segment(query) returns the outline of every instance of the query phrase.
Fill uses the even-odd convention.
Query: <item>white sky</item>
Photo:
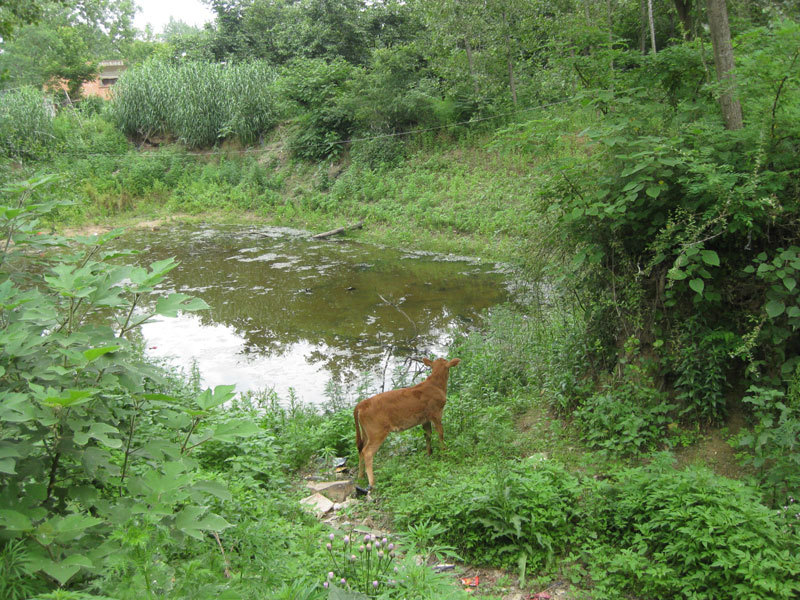
[[[141,10],[136,13],[133,25],[138,29],[143,30],[148,22],[152,26],[154,33],[161,33],[171,17],[191,25],[200,27],[205,23],[213,20],[215,14],[199,0],[136,0],[136,3]]]

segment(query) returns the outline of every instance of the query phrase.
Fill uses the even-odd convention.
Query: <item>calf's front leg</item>
[[[427,453],[429,456],[432,454],[431,437],[431,423],[432,422],[428,421],[424,423],[423,422],[422,427],[424,432],[426,443]]]

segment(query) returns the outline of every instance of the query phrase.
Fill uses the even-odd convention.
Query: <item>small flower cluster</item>
[[[793,530],[796,525],[800,526],[800,508],[795,502],[795,498],[790,496],[786,505],[783,506],[779,511],[779,515],[784,521],[790,530]]]
[[[397,567],[391,568],[396,555],[395,546],[386,536],[382,538],[369,534],[363,535],[363,544],[356,534],[344,535],[339,542],[336,535],[331,532],[325,545],[330,558],[332,566],[323,585],[327,589],[332,583],[346,588],[362,592],[369,596],[375,596],[383,585],[395,585],[395,581],[387,578],[390,573],[397,573]]]

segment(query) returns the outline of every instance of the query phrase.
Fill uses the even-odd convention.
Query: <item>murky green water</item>
[[[205,385],[236,384],[238,391],[272,388],[285,400],[291,387],[304,402],[324,402],[326,382],[333,380],[352,387],[366,373],[373,373],[380,388],[387,354],[402,359],[411,354],[445,354],[455,326],[473,322],[482,310],[507,300],[506,276],[494,265],[453,257],[399,251],[343,240],[313,241],[305,232],[275,228],[190,226],[167,227],[154,231],[131,231],[122,238],[121,245],[142,250],[141,262],[150,262],[174,256],[182,263],[172,273],[163,291],[177,291],[201,297],[211,306],[210,310],[152,322],[142,326],[149,355],[170,358],[176,366],[188,371],[195,360]],[[386,374],[393,372],[391,360]]]

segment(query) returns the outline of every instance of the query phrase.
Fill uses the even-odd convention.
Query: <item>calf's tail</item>
[[[356,441],[357,451],[360,453],[364,446],[364,441],[362,437],[358,414],[359,410],[357,406],[354,410],[354,416],[356,436]]]

